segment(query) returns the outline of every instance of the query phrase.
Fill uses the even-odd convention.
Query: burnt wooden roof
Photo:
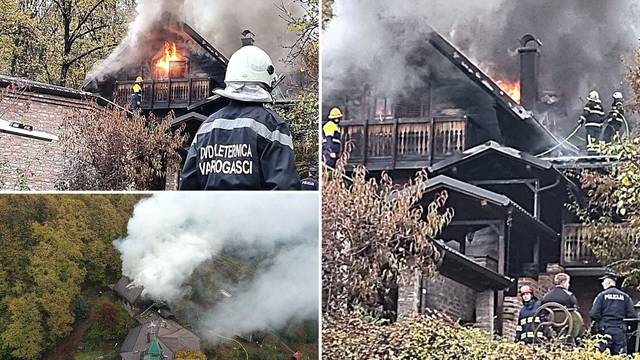
[[[539,151],[544,151],[562,142],[536,119],[533,113],[514,101],[510,96],[503,91],[491,77],[486,74],[459,50],[431,27],[431,33],[427,41],[473,82],[490,96],[495,102],[497,117],[502,132],[507,139],[506,145],[513,146],[535,153]],[[570,153],[575,153],[575,149],[563,144],[562,149]]]
[[[115,285],[113,289],[116,293],[125,299],[131,304],[135,304],[142,294],[144,288],[139,285],[135,285],[131,279],[123,275]]]

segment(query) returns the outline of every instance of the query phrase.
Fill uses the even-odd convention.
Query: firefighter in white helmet
[[[613,100],[612,104],[611,109],[608,114],[607,119],[603,133],[602,139],[606,144],[610,144],[612,141],[614,136],[616,135],[620,136],[620,130],[626,121],[625,116],[624,103],[623,94],[619,91],[615,91],[612,96]]]
[[[587,101],[578,122],[581,126],[583,123],[586,128],[587,138],[586,150],[588,155],[596,155],[600,153],[600,137],[605,113],[604,113],[599,94],[596,90],[592,90],[587,97]]]
[[[229,104],[209,117],[200,127],[196,134],[187,156],[181,175],[181,190],[187,190],[296,190],[300,188],[300,181],[296,170],[292,139],[288,124],[272,110],[266,108],[264,104],[273,101],[271,93],[278,79],[272,62],[268,54],[256,46],[248,45],[241,48],[232,55],[227,66],[224,89],[215,89],[215,93],[229,99]]]

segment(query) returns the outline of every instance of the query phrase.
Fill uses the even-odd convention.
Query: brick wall
[[[32,190],[55,190],[55,184],[62,172],[63,166],[62,148],[59,142],[48,142],[0,132],[0,161],[3,165],[0,171],[0,188],[7,190],[19,190],[20,186],[25,185]],[[80,109],[90,109],[82,100],[69,99],[63,97],[26,92],[16,94],[9,94],[0,98],[0,116],[3,120],[14,121],[33,126],[35,130],[48,132],[60,136],[59,127],[65,117],[75,110]],[[21,181],[18,173],[27,173],[26,181]]]
[[[425,281],[426,308],[433,309],[442,312],[455,320],[460,320],[461,323],[466,323],[475,322],[475,315],[476,291],[439,274]]]

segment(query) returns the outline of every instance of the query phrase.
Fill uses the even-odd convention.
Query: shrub
[[[495,339],[488,333],[480,329],[461,326],[451,322],[442,315],[433,314],[411,318],[391,324],[363,316],[356,313],[332,317],[325,316],[323,323],[323,359],[398,359],[451,360],[455,359],[474,360],[497,360],[501,359],[520,360],[607,360],[622,359],[622,357],[600,353],[597,349],[597,340],[587,340],[582,347],[570,348],[557,344],[552,344],[542,347],[534,347],[515,343],[502,339]],[[636,355],[633,359],[640,360],[640,355]]]

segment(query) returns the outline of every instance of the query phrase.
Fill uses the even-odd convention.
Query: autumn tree
[[[434,238],[452,217],[452,210],[443,208],[448,195],[442,193],[425,209],[416,206],[423,195],[423,184],[426,180],[426,174],[418,172],[412,182],[399,189],[386,173],[380,180],[368,179],[366,169],[362,166],[357,167],[347,180],[343,166],[339,165],[335,171],[324,169],[322,181],[322,235],[323,311],[330,316],[349,311],[357,306],[378,317],[395,318],[395,303],[389,296],[405,280],[405,276],[418,270],[426,276],[433,274],[439,255],[433,243]]]
[[[296,37],[294,43],[284,45],[289,51],[285,61],[296,70],[295,76],[299,77],[301,81],[289,84],[296,95],[292,105],[283,107],[283,116],[291,126],[292,135],[295,145],[294,149],[299,173],[306,176],[306,169],[311,166],[317,166],[318,162],[319,96],[318,76],[319,70],[319,3],[314,0],[297,0],[292,3],[299,9],[294,10],[282,4],[278,6],[281,17],[284,21],[289,31],[295,33]]]
[[[81,85],[87,71],[98,61],[108,55],[124,36],[127,24],[132,16],[135,5],[135,0],[2,0],[3,11],[0,15],[0,26],[3,30],[0,36],[0,42],[4,45],[0,51],[0,69],[3,73],[59,85],[77,87]]]
[[[175,355],[175,360],[207,360],[206,355],[203,353],[199,351],[189,350],[179,350]]]
[[[8,320],[6,328],[0,335],[0,339],[3,343],[0,349],[0,353],[7,350],[11,357],[19,359],[38,359],[44,345],[46,336],[42,322],[42,316],[38,308],[36,298],[34,294],[27,294],[17,298],[6,299]]]
[[[0,256],[0,358],[23,359],[41,359],[41,354],[70,332],[71,324],[75,321],[77,300],[86,286],[104,286],[117,280],[120,273],[120,259],[115,251],[98,251],[93,248],[106,249],[111,246],[113,240],[125,234],[127,222],[140,196],[128,195],[5,195],[0,197],[0,243],[4,244]],[[95,254],[101,254],[101,259],[94,258]]]
[[[79,111],[64,121],[61,140],[64,156],[64,174],[56,186],[61,190],[151,190],[164,189],[166,177],[177,175],[180,160],[178,152],[184,142],[184,136],[178,131],[173,132],[171,128],[171,118],[157,119],[152,115],[145,117],[138,114],[131,115],[116,108],[97,108],[93,111]]]

